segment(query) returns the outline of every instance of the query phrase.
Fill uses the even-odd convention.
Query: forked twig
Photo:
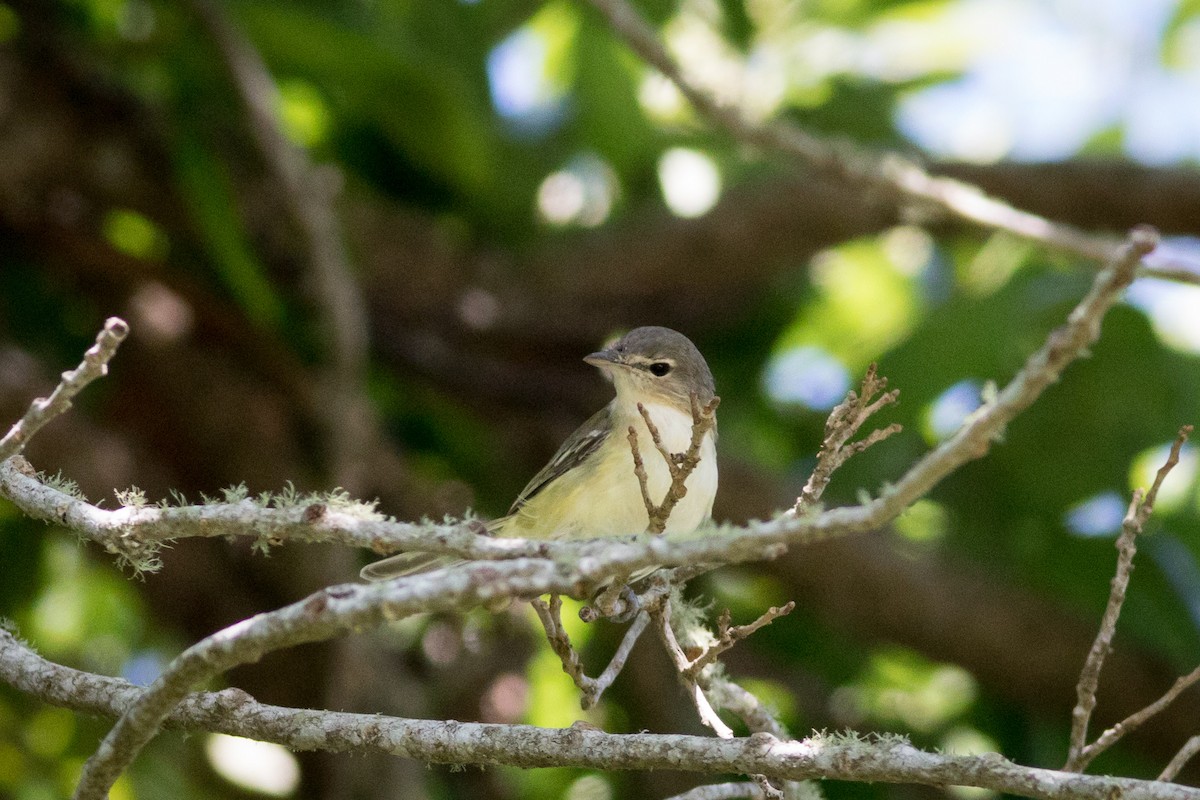
[[[663,459],[671,476],[671,483],[662,501],[656,504],[650,496],[647,475],[638,444],[638,434],[633,425],[628,428],[628,438],[634,463],[634,468],[648,517],[647,533],[660,534],[664,532],[669,518],[675,507],[687,494],[686,480],[700,463],[701,458],[700,451],[704,438],[716,425],[715,412],[721,400],[716,395],[707,403],[702,405],[694,392],[690,397],[693,422],[689,447],[682,453],[672,453],[664,446],[660,434],[647,409],[640,402],[637,407],[645,423],[653,444]]]
[[[1200,681],[1200,666],[1191,672],[1177,679],[1170,689],[1157,700],[1107,729],[1091,744],[1084,747],[1080,755],[1080,765],[1077,771],[1082,771],[1093,759],[1111,747],[1125,735],[1133,731],[1166,708],[1186,689]]]
[[[739,641],[793,610],[796,603],[790,602],[782,607],[773,607],[751,623],[741,626],[731,626],[730,612],[725,609],[718,622],[719,638],[694,657],[689,657],[675,635],[671,622],[671,598],[666,594],[658,604],[648,609],[662,644],[674,663],[681,683],[692,700],[702,723],[711,728],[720,738],[734,738],[733,730],[720,718],[717,709],[709,695],[714,694],[721,698],[728,698],[741,688],[726,679],[715,679],[704,670],[716,662],[717,658]],[[770,782],[765,775],[751,773],[750,778],[756,783],[763,796],[772,800],[783,797],[782,792]],[[773,733],[783,733],[782,727],[772,717],[751,728],[768,729]],[[733,710],[751,724],[747,716],[757,717],[759,709],[750,709],[739,702]]]
[[[802,514],[815,508],[834,472],[851,457],[902,430],[899,422],[874,431],[860,441],[848,444],[867,420],[879,410],[896,402],[900,393],[898,389],[876,396],[888,386],[886,377],[877,376],[877,365],[873,362],[869,367],[858,392],[851,390],[843,402],[834,408],[827,419],[824,438],[817,457],[817,464],[796,501],[792,513]]]
[[[709,701],[698,681],[687,674],[691,663],[677,639],[671,624],[670,598],[664,598],[663,602],[650,612],[656,624],[655,628],[665,649],[674,662],[681,681],[695,705],[701,722],[711,729],[721,738],[733,738],[733,731],[719,716]]]
[[[562,601],[560,595],[551,595],[549,604],[539,598],[531,601],[553,650],[559,656],[564,672],[568,674],[581,692],[581,708],[587,710],[595,705],[623,668],[634,646],[649,622],[649,615],[643,611],[635,617],[616,652],[603,672],[595,680],[586,675],[581,659],[571,643],[561,619]]]
[[[686,668],[685,673],[689,679],[695,680],[699,678],[701,672],[737,643],[755,632],[776,620],[791,613],[795,607],[795,601],[790,601],[782,607],[772,606],[758,618],[749,624],[738,626],[731,626],[731,615],[729,609],[724,610],[718,620],[718,639],[692,660]]]
[[[701,460],[700,450],[705,437],[716,425],[715,413],[721,398],[715,395],[707,404],[701,404],[694,391],[690,396],[692,419],[692,429],[688,448],[683,453],[671,453],[664,444],[659,431],[645,406],[640,403],[636,404],[653,444],[662,458],[671,477],[671,482],[661,502],[656,504],[650,494],[648,475],[639,445],[639,436],[634,426],[629,426],[627,436],[633,461],[633,465],[648,520],[646,532],[655,535],[662,534],[675,507],[687,494],[686,482]],[[613,576],[612,582],[593,602],[595,613],[588,615],[587,621],[600,617],[617,615],[622,592],[629,578],[628,574]],[[635,607],[625,610],[625,615],[637,611]]]
[[[1081,772],[1099,754],[1113,745],[1123,736],[1169,705],[1179,693],[1200,678],[1200,667],[1178,681],[1162,698],[1105,731],[1091,745],[1087,744],[1087,729],[1095,706],[1099,677],[1105,658],[1109,652],[1132,572],[1133,560],[1137,550],[1136,540],[1149,518],[1162,483],[1179,460],[1181,450],[1194,428],[1186,424],[1180,430],[1167,459],[1157,473],[1149,491],[1135,490],[1116,543],[1118,561],[1107,605],[1096,637],[1086,659],[1076,688],[1077,703],[1072,713],[1072,724],[1068,756],[1063,770]]]

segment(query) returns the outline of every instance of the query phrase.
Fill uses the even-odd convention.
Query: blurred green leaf
[[[327,96],[341,126],[351,129],[367,126],[401,155],[414,171],[425,173],[428,180],[447,186],[450,191],[468,197],[487,192],[493,178],[492,164],[494,147],[488,114],[474,88],[464,78],[463,66],[450,60],[448,54],[431,51],[412,40],[381,41],[367,30],[358,30],[302,10],[264,2],[250,2],[238,6],[238,17],[279,78],[298,76],[315,84]]]
[[[281,324],[284,316],[283,303],[247,239],[238,209],[238,201],[225,167],[200,138],[199,132],[188,126],[183,128],[173,140],[173,162],[177,181],[196,225],[208,248],[219,279],[248,317],[261,325],[275,329]]]

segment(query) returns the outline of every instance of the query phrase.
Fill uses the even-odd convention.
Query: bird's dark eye
[[[671,370],[671,365],[666,362],[654,362],[649,367],[650,372],[654,375],[660,377],[667,375]]]

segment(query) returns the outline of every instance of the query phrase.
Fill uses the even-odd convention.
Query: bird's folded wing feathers
[[[522,506],[556,479],[581,463],[601,446],[609,434],[609,415],[613,412],[611,404],[596,413],[575,431],[563,444],[547,465],[528,483],[514,502],[509,512],[509,517],[516,513]],[[409,575],[463,562],[451,556],[437,555],[417,551],[401,553],[367,565],[360,573],[362,578],[372,581],[379,581],[403,575]],[[497,526],[504,522],[507,517],[492,521],[489,527]]]
[[[610,434],[610,417],[613,412],[613,403],[609,403],[580,426],[563,444],[542,470],[535,475],[517,497],[508,512],[510,516],[515,513],[530,500],[556,479],[577,466],[598,450]]]

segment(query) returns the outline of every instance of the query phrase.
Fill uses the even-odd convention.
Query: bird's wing
[[[519,494],[508,513],[512,515],[553,481],[581,463],[601,446],[609,434],[609,420],[613,406],[609,404],[595,414],[584,423],[565,441],[548,463],[533,478]]]

